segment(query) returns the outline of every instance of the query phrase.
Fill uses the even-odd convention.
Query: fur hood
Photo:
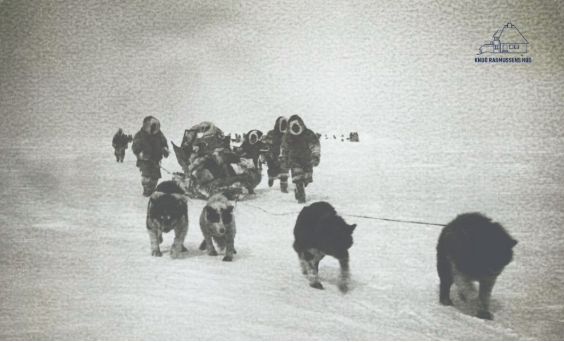
[[[262,138],[263,134],[260,130],[252,129],[254,130],[250,130],[245,136],[244,140],[249,143],[249,144],[254,145],[260,142],[261,138]]]
[[[274,129],[274,133],[277,135],[283,135],[286,131],[288,124],[288,120],[286,117],[282,116],[278,117],[275,123]]]
[[[302,134],[306,131],[307,128],[304,122],[300,116],[296,115],[292,115],[288,120],[288,126],[287,133],[288,131],[291,135],[298,136]]]
[[[144,118],[143,122],[143,126],[141,130],[142,130],[146,132],[151,135],[157,134],[160,130],[160,121],[152,116],[148,116]]]

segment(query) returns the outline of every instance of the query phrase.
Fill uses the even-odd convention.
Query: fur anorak
[[[127,149],[128,147],[129,140],[127,135],[125,135],[122,129],[119,129],[117,133],[114,136],[112,140],[112,146],[115,148],[122,148]]]
[[[133,153],[137,156],[137,165],[141,170],[144,176],[155,178],[161,178],[160,172],[159,163],[162,160],[163,156],[168,157],[169,151],[166,138],[160,129],[160,124],[159,120],[151,116],[149,116],[144,119],[142,128],[135,135],[133,140],[132,149]]]
[[[282,141],[282,139],[286,131],[287,125],[287,118],[281,116],[277,118],[275,124],[274,129],[269,131],[263,138],[263,142],[267,145],[268,149],[264,156],[274,159],[278,159],[280,152],[280,148]]]
[[[303,167],[317,166],[313,164],[315,159],[319,160],[320,156],[320,143],[318,137],[314,132],[307,128],[300,116],[294,115],[288,119],[288,127],[282,139],[280,150],[280,159],[283,169],[287,169],[297,165]]]

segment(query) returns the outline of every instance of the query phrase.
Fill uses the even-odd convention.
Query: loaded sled
[[[185,131],[181,146],[177,146],[171,141],[177,160],[184,172],[174,174],[174,180],[182,186],[190,198],[197,199],[206,199],[215,194],[221,193],[231,200],[240,199],[247,194],[254,194],[254,188],[261,182],[261,173],[255,166],[252,159],[241,158],[230,149],[229,142],[223,135],[222,131],[211,123],[204,122]]]

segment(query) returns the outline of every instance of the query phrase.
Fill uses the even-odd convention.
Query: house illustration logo
[[[527,53],[529,43],[515,25],[509,22],[493,35],[493,39],[490,43],[482,45],[479,50],[479,55],[487,53],[498,54],[522,54]]]

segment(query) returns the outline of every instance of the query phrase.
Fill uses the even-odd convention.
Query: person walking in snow
[[[123,162],[125,154],[125,151],[128,147],[129,140],[127,135],[125,135],[123,131],[120,127],[117,132],[114,136],[112,142],[112,147],[113,145],[115,151],[114,153],[116,157],[116,162]]]
[[[243,136],[243,142],[239,148],[239,155],[244,158],[252,159],[255,168],[260,171],[262,170],[260,159],[260,157],[263,152],[267,147],[262,140],[264,134],[259,130],[253,129]]]
[[[282,142],[282,138],[286,132],[288,121],[286,117],[281,116],[276,119],[274,129],[269,131],[262,139],[268,149],[264,154],[267,165],[267,173],[269,178],[268,183],[269,187],[272,187],[276,179],[280,179],[280,188],[283,193],[288,193],[288,174],[281,175],[280,154],[280,147]]]
[[[315,133],[306,127],[304,121],[297,115],[293,115],[289,118],[287,129],[282,139],[280,150],[281,174],[280,178],[284,177],[288,178],[288,173],[291,169],[292,181],[295,185],[295,197],[299,203],[306,203],[305,187],[313,181],[313,167],[318,166],[320,162],[320,143],[318,138]]]
[[[144,190],[143,195],[147,197],[151,196],[155,189],[159,178],[161,178],[160,163],[163,157],[167,158],[169,154],[169,150],[166,138],[160,129],[160,124],[159,120],[151,116],[147,116],[143,121],[143,125],[139,132],[136,133],[133,140],[132,149],[133,153],[137,156],[137,162],[136,166],[140,169],[142,176],[142,183]]]

